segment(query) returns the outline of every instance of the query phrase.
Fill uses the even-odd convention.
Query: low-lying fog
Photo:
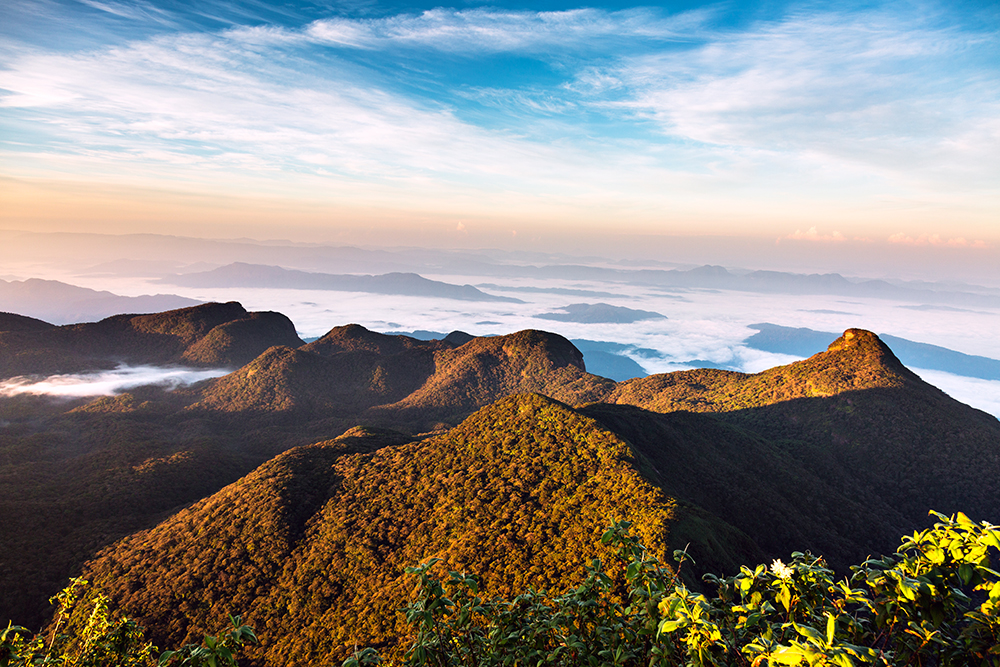
[[[24,394],[47,395],[60,398],[77,398],[112,395],[141,386],[156,385],[171,389],[227,374],[231,370],[221,369],[195,369],[179,367],[127,366],[122,365],[113,370],[89,372],[85,373],[53,375],[45,378],[15,377],[0,383],[0,395],[9,396]]]

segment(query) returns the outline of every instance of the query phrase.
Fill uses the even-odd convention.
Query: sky
[[[620,255],[647,253],[652,239],[707,237],[722,246],[751,240],[791,255],[808,246],[833,256],[902,254],[917,265],[923,256],[948,256],[952,266],[1000,266],[1000,8],[994,3],[880,2],[873,3],[671,2],[660,4],[545,2],[340,2],[8,0],[0,9],[0,228],[49,231],[178,233],[215,238],[285,238],[296,241],[592,251],[613,246]]]

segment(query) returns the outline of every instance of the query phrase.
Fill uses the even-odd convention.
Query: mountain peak
[[[836,351],[849,348],[853,346],[863,346],[872,345],[885,347],[877,335],[872,332],[863,329],[851,328],[846,330],[842,335],[828,346],[828,351]]]
[[[888,346],[873,332],[857,328],[849,328],[838,338],[829,345],[826,352],[816,355],[812,359],[823,357],[837,358],[842,362],[849,359],[849,364],[854,374],[867,370],[883,375],[912,377],[912,373],[903,365]]]

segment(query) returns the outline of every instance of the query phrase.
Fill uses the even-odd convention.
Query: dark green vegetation
[[[894,548],[899,534],[925,524],[929,508],[992,519],[1000,515],[1000,421],[951,399],[914,376],[873,333],[853,329],[806,361],[752,375],[707,369],[616,382],[585,372],[580,351],[561,336],[533,330],[482,339],[459,335],[432,341],[377,334],[353,324],[303,346],[283,315],[246,313],[238,304],[213,304],[153,316],[122,316],[91,325],[58,328],[10,317],[11,331],[0,334],[0,365],[69,359],[78,370],[120,363],[245,364],[227,376],[172,393],[150,387],[91,401],[59,402],[24,396],[0,400],[0,591],[0,615],[38,629],[45,620],[45,601],[82,569],[159,645],[176,646],[216,631],[217,620],[237,611],[260,633],[262,644],[248,653],[252,664],[307,664],[341,659],[365,643],[393,652],[408,629],[398,610],[412,593],[404,567],[438,556],[449,568],[480,573],[485,592],[512,596],[532,585],[558,591],[579,583],[590,547],[610,522],[626,516],[657,559],[685,545],[702,570],[733,574],[744,563],[785,556],[795,548],[823,555],[835,570]]]
[[[127,610],[141,610],[143,620],[164,634],[154,636],[159,643],[174,644],[191,640],[229,609],[240,609],[265,640],[256,657],[269,664],[314,664],[350,653],[356,644],[391,646],[406,628],[396,612],[410,596],[412,583],[402,569],[431,555],[442,557],[450,568],[481,572],[487,589],[506,596],[530,584],[558,590],[577,580],[581,563],[607,524],[622,513],[635,518],[637,532],[661,555],[669,551],[670,526],[692,513],[645,480],[632,466],[630,449],[617,436],[564,405],[539,395],[509,397],[481,410],[444,435],[365,453],[363,436],[348,444],[339,439],[286,452],[240,481],[151,529],[122,541],[88,566],[88,574]],[[698,512],[693,517],[710,538],[743,547],[736,555],[744,560],[760,555],[749,540],[718,520]]]

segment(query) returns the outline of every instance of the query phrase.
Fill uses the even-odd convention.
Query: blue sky
[[[662,5],[542,3],[198,3],[98,0],[12,0],[0,8],[0,178],[3,227],[89,231],[197,232],[209,236],[251,235],[368,242],[490,245],[505,239],[585,231],[598,247],[603,234],[754,236],[830,245],[871,244],[962,249],[995,257],[1000,240],[1000,19],[997,7],[955,3],[669,3]]]

